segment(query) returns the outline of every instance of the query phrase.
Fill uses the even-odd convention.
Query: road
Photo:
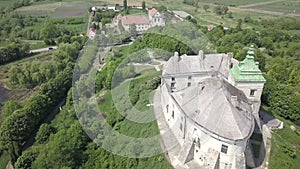
[[[53,46],[51,47],[43,48],[32,50],[31,50],[28,52],[32,54],[46,52],[53,50],[56,50],[57,48],[57,46]]]

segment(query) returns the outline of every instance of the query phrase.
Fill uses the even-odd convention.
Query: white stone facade
[[[254,123],[257,117],[260,104],[260,98],[264,83],[260,82],[255,83],[251,82],[247,83],[236,82],[229,72],[230,65],[238,63],[236,60],[232,59],[232,54],[223,54],[205,55],[201,51],[197,56],[180,56],[176,53],[168,62],[162,74],[161,95],[161,104],[166,122],[172,131],[181,147],[179,152],[176,157],[183,165],[192,162],[197,164],[201,168],[226,169],[238,169],[246,167],[244,153],[251,135],[254,129]],[[214,108],[219,106],[221,108]]]

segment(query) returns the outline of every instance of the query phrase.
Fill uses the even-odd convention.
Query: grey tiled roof
[[[178,92],[170,93],[181,107],[185,114],[199,125],[204,128],[213,133],[224,138],[232,140],[243,140],[251,136],[254,126],[254,120],[252,115],[251,108],[247,101],[247,99],[243,93],[243,92],[239,90],[220,77],[211,77],[204,80],[185,89]],[[236,105],[231,102],[232,96],[237,96],[238,101]]]
[[[207,71],[218,71],[222,74],[228,74],[229,70],[228,69],[224,69],[224,67],[229,67],[229,62],[227,62],[231,59],[225,54],[205,54],[202,60],[199,55],[190,55],[174,56],[170,58],[166,65],[164,70],[163,75],[173,74],[186,73],[200,72]]]

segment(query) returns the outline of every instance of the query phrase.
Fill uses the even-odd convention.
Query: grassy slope
[[[158,134],[159,132],[156,121],[151,122],[143,124],[144,123],[136,123],[129,120],[124,120],[116,124],[118,132],[128,136],[135,137],[148,137],[153,136]],[[155,157],[151,157],[153,158],[141,159],[137,168],[171,168],[169,164],[166,160],[163,159],[159,160]],[[133,80],[136,84],[144,84],[155,77],[159,76],[160,73],[155,71],[154,69],[143,71],[142,75]],[[145,105],[149,103],[149,94],[152,90],[146,90],[140,93],[140,98],[134,106],[141,111],[149,110],[149,108]],[[106,92],[104,102],[99,105],[101,112],[109,112],[112,108],[113,104],[112,103],[112,97],[111,92]],[[125,81],[120,85],[111,91],[114,92],[119,93],[121,98],[126,94],[123,92],[128,90],[126,89],[131,82],[129,81]],[[129,92],[129,98],[131,95]],[[151,110],[150,113],[154,113]]]
[[[8,163],[10,159],[10,158],[7,152],[3,152],[0,156],[0,167],[1,169],[5,169],[7,164],[8,164]]]
[[[300,127],[290,122],[279,117],[276,118],[278,118],[282,121],[284,122],[284,128],[281,130],[274,131],[272,135],[272,145],[270,159],[270,169],[280,169],[285,168],[294,169],[298,169],[300,165],[300,134],[297,134],[290,129],[290,125],[294,125],[297,129],[298,133],[300,133]],[[283,147],[286,144],[292,147],[294,146],[294,148],[296,151],[296,158],[292,158],[288,156]]]

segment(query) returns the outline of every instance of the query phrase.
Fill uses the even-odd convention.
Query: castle
[[[165,121],[172,132],[179,145],[178,151],[173,154],[177,164],[171,160],[172,164],[175,168],[200,168],[223,169],[239,169],[246,168],[245,149],[249,143],[248,141],[255,128],[259,130],[261,126],[258,113],[260,106],[260,99],[265,81],[261,71],[258,67],[258,62],[254,62],[254,49],[251,45],[245,59],[240,62],[233,58],[233,54],[205,54],[201,51],[196,55],[191,56],[185,55],[180,56],[177,52],[168,60],[162,73],[160,102]]]

